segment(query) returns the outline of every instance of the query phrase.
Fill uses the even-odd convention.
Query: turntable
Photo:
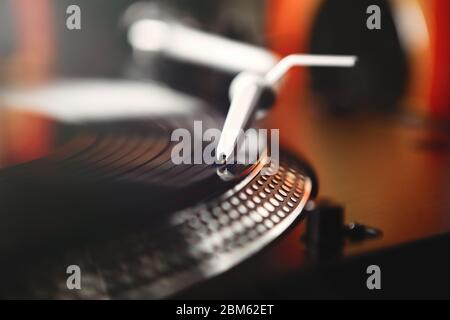
[[[182,19],[168,19],[148,3],[120,9],[131,50],[125,62],[117,51],[96,47],[80,53],[95,56],[91,61],[107,60],[120,70],[122,80],[87,78],[56,79],[37,87],[0,87],[0,246],[1,298],[63,299],[260,298],[313,298],[448,297],[449,277],[444,276],[450,264],[446,254],[450,227],[448,127],[398,113],[387,112],[400,98],[406,64],[396,34],[384,28],[376,42],[396,50],[392,61],[360,49],[361,63],[349,71],[310,70],[314,97],[305,95],[297,73],[285,83],[280,80],[290,67],[301,65],[353,67],[356,57],[295,55],[284,59],[265,49],[216,36],[181,23]],[[177,143],[171,134],[182,127],[203,152],[207,146],[196,130],[196,121],[201,121],[203,129],[222,129],[213,162],[192,161],[174,163],[172,156]],[[274,157],[268,143],[254,162],[233,163],[230,154],[239,151],[241,128],[281,128],[279,157]],[[312,32],[312,49],[327,52],[337,44],[338,52],[352,52],[347,45],[355,41],[352,31],[339,42],[326,12],[327,4]],[[382,289],[372,290],[366,286],[367,270],[376,265],[382,273]],[[300,2],[290,1],[271,7],[282,16],[293,7],[301,7]],[[70,287],[67,281],[74,267],[81,271],[80,289]],[[292,54],[291,43],[284,48],[284,40],[270,45],[278,52]],[[38,69],[51,59],[51,47],[42,49]],[[274,31],[284,33],[284,19],[274,19]],[[342,30],[351,30],[361,19],[351,18]],[[194,150],[183,154],[183,159],[197,159]],[[105,51],[114,51],[113,59],[98,54]],[[75,41],[76,32],[62,34]],[[83,62],[82,70],[96,67]],[[372,112],[384,103],[382,112]],[[378,67],[393,64],[397,69]],[[201,95],[192,93],[201,86]]]
[[[202,164],[174,165],[169,157],[174,144],[169,137],[175,128],[192,128],[194,119],[213,126],[221,125],[221,117],[184,97],[171,93],[175,99],[183,100],[184,111],[148,116],[140,114],[139,118],[98,120],[98,115],[85,114],[83,119],[56,114],[45,116],[29,110],[15,110],[3,111],[2,136],[7,137],[24,128],[34,136],[19,135],[18,141],[6,138],[2,151],[3,167],[1,172],[2,210],[3,215],[1,248],[3,257],[8,257],[2,264],[8,268],[12,258],[29,261],[36,256],[32,253],[53,252],[48,260],[40,258],[42,265],[23,263],[24,269],[11,271],[12,282],[19,296],[42,298],[163,298],[192,284],[227,270],[261,249],[288,228],[299,218],[306,203],[313,195],[313,179],[306,165],[283,151],[277,172],[260,173],[264,163],[262,159],[234,181],[224,181],[217,175],[215,166]],[[68,291],[65,287],[66,275],[61,268],[65,263],[81,266],[83,274],[83,290]],[[39,279],[40,285],[22,278],[25,287],[17,286],[17,279],[26,274]],[[162,97],[168,89],[149,84],[142,89],[157,91]],[[98,95],[105,83],[90,84],[89,88]],[[66,86],[61,85],[47,89],[64,91]],[[68,88],[76,87],[78,83],[65,83]],[[42,276],[35,271],[42,268]],[[124,83],[120,83],[123,92]]]

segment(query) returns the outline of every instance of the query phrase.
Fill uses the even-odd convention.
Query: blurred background
[[[449,83],[448,4],[446,0],[397,0],[363,1],[345,0],[338,3],[324,0],[283,0],[215,1],[199,0],[179,1],[175,0],[138,2],[130,0],[83,0],[69,1],[39,0],[31,2],[24,0],[0,0],[0,72],[2,86],[30,86],[54,79],[72,77],[154,79],[180,90],[202,97],[224,111],[227,107],[227,85],[236,72],[220,72],[215,66],[187,63],[166,54],[142,54],[127,41],[127,35],[133,23],[141,19],[150,19],[180,24],[187,27],[264,48],[280,56],[292,53],[355,54],[361,57],[358,66],[350,71],[328,69],[292,72],[289,91],[302,95],[313,93],[322,107],[331,114],[344,115],[362,111],[382,112],[395,110],[401,107],[422,118],[444,120],[450,119],[448,87]],[[370,30],[366,27],[367,7],[374,4],[381,8],[382,30]],[[81,8],[81,30],[68,30],[65,23],[69,16],[65,9],[74,4]],[[208,47],[197,38],[199,51],[207,51]],[[241,52],[242,59],[251,57],[252,52]]]

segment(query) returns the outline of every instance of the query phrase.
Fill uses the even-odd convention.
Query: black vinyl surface
[[[0,172],[2,199],[1,249],[4,254],[2,269],[8,276],[0,294],[6,298],[161,298],[170,296],[183,289],[228,270],[259,251],[279,236],[296,221],[313,191],[313,183],[306,165],[283,151],[277,163],[265,164],[263,159],[249,168],[243,176],[231,181],[224,181],[217,174],[217,165],[189,164],[175,165],[171,160],[171,150],[175,143],[170,141],[170,134],[174,128],[192,128],[193,118],[149,118],[68,125],[58,124],[57,146],[46,155],[35,160],[3,168]],[[66,266],[76,264],[83,270],[83,289],[71,291],[66,288]],[[265,165],[270,173],[263,174],[261,170]]]

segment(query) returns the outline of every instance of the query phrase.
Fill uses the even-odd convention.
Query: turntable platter
[[[6,121],[2,134],[2,168],[0,172],[0,215],[3,221],[0,225],[0,249],[4,257],[34,261],[31,269],[11,270],[5,258],[2,268],[10,275],[12,289],[4,285],[9,297],[13,291],[19,297],[62,298],[161,298],[175,293],[188,286],[227,270],[257,252],[287,229],[300,215],[308,199],[312,196],[313,182],[309,168],[302,162],[282,151],[276,172],[273,167],[262,173],[263,161],[256,165],[238,180],[224,181],[217,175],[215,166],[204,164],[174,165],[169,154],[174,144],[169,138],[173,129],[182,127],[191,130],[193,121],[201,119],[206,126],[220,126],[223,119],[206,108],[202,113],[197,110],[189,115],[156,116],[120,118],[97,121],[61,122],[35,113],[11,111],[2,121]],[[72,291],[64,290],[65,273],[60,270],[65,263],[79,265],[91,281],[83,286],[89,290]],[[36,272],[42,272],[41,283],[30,281],[29,276],[36,278]]]

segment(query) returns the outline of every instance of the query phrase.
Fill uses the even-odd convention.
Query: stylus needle
[[[236,144],[242,131],[251,120],[252,114],[259,99],[262,91],[264,88],[261,84],[255,83],[249,84],[233,98],[223,127],[217,149],[217,160],[221,163],[228,161],[233,153]]]
[[[238,88],[232,98],[230,106],[219,141],[216,154],[217,161],[220,163],[229,163],[233,155],[238,143],[240,134],[250,125],[262,94],[266,88],[270,88],[275,92],[278,81],[284,76],[289,69],[295,66],[328,67],[353,67],[357,60],[356,56],[315,55],[291,55],[282,59],[263,77],[257,78],[253,81],[247,82],[242,86]]]

